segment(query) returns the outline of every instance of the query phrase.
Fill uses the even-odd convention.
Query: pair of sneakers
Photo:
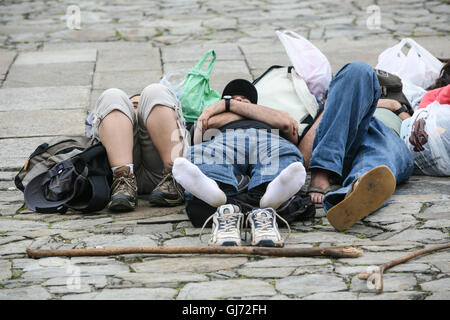
[[[111,199],[107,207],[109,210],[117,212],[127,212],[135,209],[137,205],[137,183],[135,175],[131,171],[129,166],[123,166],[115,169],[113,176],[113,182],[111,188]],[[149,202],[154,205],[161,206],[175,206],[183,204],[185,200],[183,188],[177,183],[173,177],[172,172],[168,172],[163,178],[150,195]]]
[[[219,207],[214,214],[206,220],[200,233],[200,241],[205,226],[212,218],[212,235],[209,241],[209,245],[220,246],[242,246],[241,233],[244,223],[244,215],[238,206],[231,204],[227,204]],[[289,224],[270,207],[264,208],[257,208],[248,213],[245,224],[247,230],[250,223],[251,238],[251,245],[255,246],[274,247],[283,247],[285,239],[281,237],[276,220],[277,217],[285,223],[290,231]]]

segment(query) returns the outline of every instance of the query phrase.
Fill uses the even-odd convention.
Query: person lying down
[[[174,178],[185,190],[188,214],[194,225],[203,225],[203,229],[212,219],[212,236],[209,245],[236,246],[241,245],[241,229],[245,221],[251,227],[251,244],[257,246],[282,247],[284,243],[277,226],[277,218],[289,225],[275,210],[284,202],[299,192],[305,182],[306,176],[303,157],[296,145],[297,139],[296,123],[283,112],[257,105],[257,90],[248,80],[238,79],[232,81],[225,87],[222,100],[204,110],[197,122],[197,126],[194,136],[194,141],[199,137],[204,140],[206,127],[215,129],[215,135],[211,140],[190,146],[190,159],[180,157],[175,159],[172,170]],[[250,178],[245,192],[259,198],[259,206],[246,214],[231,200],[238,192],[240,182],[237,178],[245,175]],[[202,204],[195,210],[188,210],[191,201],[198,201]],[[211,207],[216,211],[211,215],[204,215]],[[233,107],[230,113],[230,101]]]

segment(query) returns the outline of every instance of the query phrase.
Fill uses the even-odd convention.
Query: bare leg
[[[108,159],[111,167],[121,166],[133,163],[133,144],[134,140],[133,135],[133,125],[129,118],[125,114],[118,110],[114,110],[105,117],[101,122],[99,126],[99,137],[107,152]]]
[[[170,172],[175,158],[182,156],[182,141],[180,136],[176,119],[176,112],[171,108],[160,105],[155,105],[147,119],[146,123],[146,127],[151,139],[157,150],[163,162],[165,173]]]

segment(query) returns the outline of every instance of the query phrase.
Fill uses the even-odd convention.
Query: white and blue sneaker
[[[259,208],[255,209],[248,214],[246,222],[246,227],[250,223],[252,239],[250,244],[254,246],[273,247],[284,247],[284,242],[287,238],[283,240],[280,233],[278,229],[278,225],[276,221],[277,217],[287,225],[290,235],[290,228],[288,222],[276,213],[275,209],[268,207],[263,208]]]
[[[212,230],[212,236],[208,243],[213,246],[241,246],[241,231],[244,219],[244,216],[237,205],[227,204],[217,208],[216,212],[205,221],[199,236],[201,241],[202,231],[211,218],[213,219]]]

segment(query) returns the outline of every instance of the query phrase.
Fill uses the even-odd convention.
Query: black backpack
[[[91,139],[84,137],[77,137],[64,139],[52,144],[47,143],[39,146],[31,155],[25,165],[15,177],[15,183],[18,189],[24,191],[25,204],[31,210],[43,213],[63,213],[70,209],[87,213],[102,210],[110,200],[110,188],[112,180],[112,174],[105,148],[101,143],[93,144]]]
[[[403,87],[402,81],[399,77],[395,75],[379,69],[374,69],[380,85],[381,93],[381,99],[392,99],[397,101],[403,105],[407,108],[409,114],[412,115],[414,112],[408,100],[402,91]]]

